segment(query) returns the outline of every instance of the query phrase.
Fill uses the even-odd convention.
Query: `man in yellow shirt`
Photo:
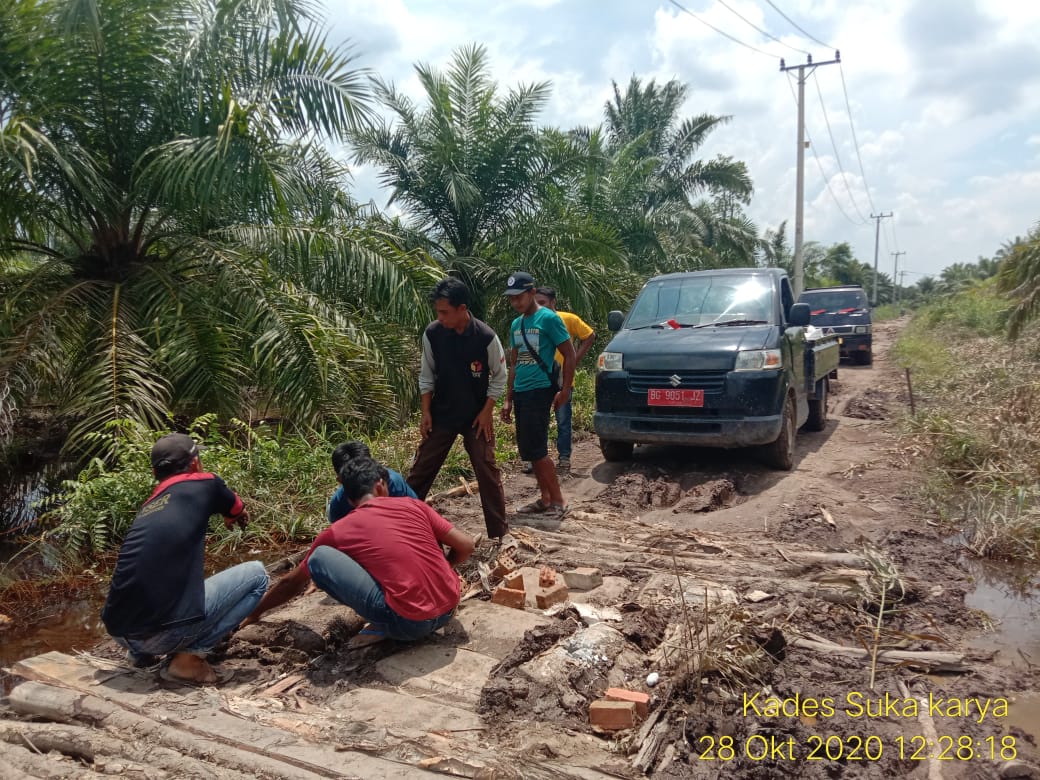
[[[575,366],[577,365],[595,342],[595,330],[576,314],[556,309],[556,291],[550,287],[538,287],[535,291],[535,299],[539,305],[553,309],[563,321],[572,340],[577,339]],[[558,453],[557,472],[564,476],[570,473],[570,460],[572,452],[572,403],[569,398],[566,403],[560,405],[556,410],[557,434],[556,444]],[[563,357],[557,349],[555,360],[562,365]],[[530,473],[531,468],[529,463],[524,463],[524,473]]]

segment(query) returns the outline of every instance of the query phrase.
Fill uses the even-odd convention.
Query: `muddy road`
[[[0,737],[9,743],[0,760],[26,775],[45,767],[52,777],[134,776],[373,777],[457,776],[486,778],[567,777],[812,778],[859,777],[966,778],[1035,776],[1038,751],[1022,710],[1038,678],[1026,657],[978,644],[991,626],[985,614],[964,606],[972,585],[962,553],[915,498],[921,466],[896,438],[894,423],[909,406],[903,377],[886,359],[897,324],[876,325],[874,366],[841,366],[825,431],[799,434],[795,471],[773,472],[746,453],[639,446],[631,463],[605,464],[592,437],[578,442],[564,489],[572,510],[562,521],[514,523],[510,556],[526,582],[526,607],[517,610],[491,602],[501,550],[483,541],[463,572],[471,588],[455,620],[423,644],[384,643],[356,651],[346,645],[362,621],[318,592],[303,597],[235,635],[215,660],[235,675],[223,687],[194,690],[159,682],[154,672],[128,670],[111,644],[79,658],[56,653],[22,661],[14,671],[28,681],[14,689]],[[610,686],[649,696],[647,712],[632,728],[605,732],[590,724],[590,708]],[[599,569],[603,582],[587,590],[571,588],[567,602],[542,611],[533,598],[543,566],[561,573],[581,566]],[[457,491],[431,500],[442,513],[473,534],[483,531],[478,496]],[[508,465],[506,493],[514,506],[534,497],[534,480]]]

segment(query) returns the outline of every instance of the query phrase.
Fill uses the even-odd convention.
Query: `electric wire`
[[[839,71],[841,79],[845,103],[849,119],[850,127],[859,166],[869,205],[873,214],[875,210],[865,172],[852,116],[851,108],[841,62],[839,62]]]
[[[853,225],[858,225],[863,223],[858,223],[849,216],[840,202],[831,186],[829,179],[824,170],[821,162],[816,152],[815,146],[812,142],[811,136],[806,126],[805,131],[806,139],[811,150],[822,179],[835,204],[843,216]],[[788,84],[794,101],[797,107],[798,100],[793,87],[790,74],[788,74]]]
[[[770,0],[765,0],[775,11],[804,36],[827,49],[834,49],[835,47],[829,46],[807,32],[793,21]]]
[[[766,30],[759,27],[745,17],[729,5],[723,0],[715,0],[721,5],[758,32],[768,38],[796,52],[811,56],[810,52],[804,50],[791,45],[778,38]]]
[[[853,194],[837,148],[831,127],[820,85],[815,71],[813,71],[813,77],[826,126],[839,171],[841,174],[843,183],[854,208],[861,220],[861,224],[867,224],[867,219],[863,214]]]
[[[757,53],[779,60],[778,56],[765,51],[750,45],[736,38],[711,24],[695,14],[676,0],[669,0],[670,3],[683,12],[691,16],[706,26],[730,40],[740,45]]]

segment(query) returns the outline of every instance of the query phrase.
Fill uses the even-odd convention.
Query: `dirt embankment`
[[[235,636],[216,658],[236,674],[222,689],[187,690],[159,684],[152,673],[122,669],[111,646],[84,660],[59,657],[23,662],[19,672],[41,686],[11,695],[18,717],[69,721],[58,734],[54,723],[0,722],[0,736],[11,744],[1,761],[29,774],[41,765],[69,769],[74,777],[140,772],[157,777],[205,770],[222,777],[409,777],[432,773],[469,777],[994,777],[1029,776],[1038,754],[1031,736],[1007,724],[1016,694],[1036,688],[1035,672],[965,651],[967,641],[986,629],[986,618],[963,605],[969,584],[960,556],[914,499],[918,465],[899,445],[891,424],[908,405],[902,377],[884,358],[897,326],[877,326],[874,366],[843,366],[832,391],[831,420],[822,433],[800,433],[795,471],[770,472],[745,452],[639,447],[629,464],[605,464],[592,440],[578,441],[565,491],[573,511],[561,522],[515,524],[512,557],[524,575],[529,597],[523,611],[493,604],[480,583],[502,552],[483,542],[464,573],[473,589],[453,622],[427,642],[412,646],[390,643],[352,651],[346,642],[361,626],[357,616],[316,593],[299,600]],[[589,708],[611,686],[649,694],[648,716],[631,729],[605,734],[589,725]],[[569,603],[544,612],[531,599],[542,566],[561,572],[580,566],[599,568],[604,584],[587,591],[571,590]],[[482,530],[478,496],[461,494],[434,501],[440,511],[471,533]],[[531,498],[535,483],[510,465],[506,493],[517,505]],[[84,728],[84,713],[93,713],[90,723],[123,740],[122,753],[101,739],[75,753],[74,740],[101,736]],[[141,750],[143,733],[163,750]]]

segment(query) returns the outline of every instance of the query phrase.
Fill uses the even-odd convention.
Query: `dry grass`
[[[1017,342],[1010,342],[1001,335],[979,335],[977,331],[960,326],[951,315],[944,319],[924,318],[911,324],[902,335],[895,351],[901,364],[911,367],[921,400],[919,415],[908,421],[907,446],[933,461],[935,477],[926,491],[943,518],[963,534],[969,549],[980,556],[1040,560],[1040,336],[1040,323],[1024,333]],[[965,305],[981,308],[985,304],[973,299]]]

